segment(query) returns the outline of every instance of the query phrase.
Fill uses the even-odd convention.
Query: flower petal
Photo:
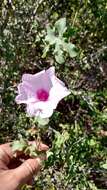
[[[28,73],[23,74],[22,78],[22,82],[26,81],[27,82],[31,81],[32,83],[32,79],[33,81],[35,76],[36,78],[40,76],[45,73],[45,70],[42,71],[38,72],[40,73],[32,74],[26,74]]]
[[[51,67],[50,68],[46,70],[46,75],[47,73],[49,77],[53,76],[51,77],[55,76],[55,67],[53,66]]]
[[[47,118],[51,117],[53,113],[54,110],[52,109],[47,108],[49,109],[45,109],[40,112],[39,116],[44,119]]]
[[[45,70],[38,73],[33,75],[31,74],[24,74],[22,77],[22,82],[26,82],[31,85],[35,92],[40,89],[45,89],[43,90],[49,91],[52,86],[52,83],[50,79],[46,73],[45,71]]]
[[[33,103],[29,103],[28,105],[27,103],[27,111],[28,115],[32,117],[32,116],[36,116],[36,114],[37,110],[35,110],[34,105]]]
[[[59,82],[61,81],[57,81],[55,85],[54,85],[50,91],[49,101],[50,101],[53,107],[54,110],[57,106],[57,105],[61,99],[62,99],[70,94],[70,91],[64,86]]]
[[[53,113],[53,108],[51,106],[50,102],[47,103],[43,102],[38,102],[34,104],[32,103],[28,104],[27,107],[27,113],[31,116],[38,116],[42,118],[49,118]]]
[[[17,98],[15,99],[18,104],[22,103],[26,103],[34,101],[37,101],[35,95],[35,94],[32,88],[28,83],[24,82],[22,84],[21,82],[18,86],[18,89],[19,95],[15,97]]]
[[[55,76],[55,67],[53,66],[49,68],[46,72],[50,78],[52,82],[53,85],[56,85],[56,82],[58,82],[62,85],[65,86],[65,84],[59,79]]]
[[[61,99],[70,94],[70,91],[66,88],[64,83],[55,76],[55,67],[51,67],[47,70],[44,70],[38,73],[33,75],[31,74],[24,74],[22,77],[22,84],[21,82],[18,86],[18,92],[20,94],[16,97],[16,101],[18,104],[23,103],[27,104],[27,113],[31,116],[39,116],[42,118],[48,118],[53,114],[53,110],[56,109],[57,105]],[[38,98],[38,92],[44,92],[46,91],[49,96],[44,102],[44,99],[42,98]],[[40,93],[39,94],[40,96]]]
[[[26,103],[27,99],[27,95],[24,88],[22,83],[21,82],[18,86],[18,89],[19,95],[16,96],[15,100],[17,104],[24,103]]]

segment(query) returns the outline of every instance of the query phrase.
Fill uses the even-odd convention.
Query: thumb
[[[17,168],[15,170],[14,168],[14,173],[16,177],[16,181],[17,179],[16,183],[22,184],[22,185],[28,182],[31,177],[39,171],[41,166],[41,162],[40,158],[36,158],[34,159],[29,159],[27,160]]]

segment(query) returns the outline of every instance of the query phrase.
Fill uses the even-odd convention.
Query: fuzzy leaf
[[[63,18],[59,19],[57,22],[56,20],[55,27],[58,31],[59,35],[59,36],[63,36],[63,35],[67,28],[66,27],[66,18]]]
[[[106,163],[102,165],[102,168],[107,169],[107,161]]]
[[[53,152],[51,151],[47,151],[46,156],[47,154],[47,158],[48,158],[53,155]]]
[[[77,56],[77,54],[76,49],[74,44],[70,43],[64,43],[64,47],[65,51],[69,54],[69,56],[73,58],[73,57]]]
[[[63,62],[65,61],[62,53],[57,53],[59,54],[55,55],[55,58],[57,62],[61,64],[61,63],[65,63]]]
[[[26,147],[27,146],[27,142],[25,140],[21,139],[22,140],[17,140],[12,143],[12,148],[13,152],[18,151],[23,151]]]
[[[44,119],[39,117],[37,119],[38,124],[42,126],[44,126],[48,124],[49,123],[49,119],[47,118]]]
[[[50,46],[51,45],[55,44],[56,40],[55,34],[54,33],[54,29],[51,29],[48,25],[47,30],[47,34],[45,38],[45,41],[49,42]]]

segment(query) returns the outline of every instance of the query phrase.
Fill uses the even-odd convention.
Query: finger
[[[0,145],[0,160],[1,160],[7,165],[13,157],[13,153],[11,148],[10,143],[5,143],[7,144]]]
[[[36,173],[40,170],[41,166],[41,160],[40,158],[37,158],[33,159],[29,159],[27,160],[21,165],[17,168],[13,170],[16,177],[16,182],[18,182],[22,184],[24,184],[28,182],[29,180],[30,179],[31,179],[34,174],[38,174]]]
[[[33,177],[27,181],[27,185],[29,185],[33,186],[34,184],[34,178]]]

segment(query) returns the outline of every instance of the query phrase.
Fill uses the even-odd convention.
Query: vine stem
[[[73,28],[77,17],[78,12],[76,11],[73,21],[72,26]]]

